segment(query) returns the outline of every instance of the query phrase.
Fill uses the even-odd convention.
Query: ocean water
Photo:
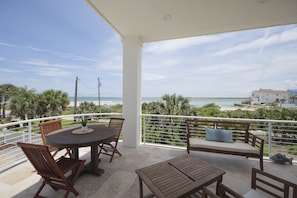
[[[197,97],[189,97],[190,102],[190,106],[191,105],[195,107],[201,107],[205,105],[210,103],[214,103],[222,107],[234,107],[234,104],[241,104],[241,102],[246,100],[249,98],[231,98],[233,97],[227,98],[217,98]],[[100,105],[109,105],[109,106],[118,104],[122,104],[122,98],[120,97],[101,97],[100,100]],[[79,97],[78,96],[77,101],[78,104],[85,101],[95,103],[97,106],[99,103],[99,101],[98,97]],[[161,101],[161,97],[143,97],[142,99],[142,103],[147,103],[151,102],[156,101],[156,102]],[[71,106],[74,106],[74,97],[69,97]]]

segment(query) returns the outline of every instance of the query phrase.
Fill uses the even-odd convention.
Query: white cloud
[[[297,79],[293,80],[289,79],[287,80],[285,80],[286,89],[296,89],[297,87]]]
[[[108,74],[113,76],[122,77],[123,76],[122,73],[108,73]]]
[[[102,60],[98,61],[97,67],[100,69],[107,70],[121,70],[122,68],[122,57],[120,56],[112,56],[112,58],[107,58],[104,60]]]
[[[20,72],[16,69],[0,68],[0,72],[7,73],[18,73]]]
[[[167,78],[164,76],[153,74],[143,73],[142,75],[142,79],[145,80],[152,81],[157,80],[161,80]]]
[[[272,61],[281,62],[288,62],[286,61],[294,62],[296,66],[297,58],[297,57],[296,53],[290,52],[287,53],[289,54],[283,54],[280,56],[276,56],[272,58]]]
[[[95,62],[96,60],[91,58],[78,55],[76,55],[69,53],[54,51],[49,50],[45,49],[43,49],[31,46],[24,46],[12,44],[8,43],[0,42],[0,45],[4,46],[13,47],[23,48],[28,49],[34,51],[46,53],[61,57],[62,58],[68,59],[76,61],[82,61]]]
[[[165,53],[170,53],[185,49],[191,47],[203,44],[208,44],[213,42],[217,42],[225,37],[222,35],[211,35],[209,36],[205,36],[186,38],[178,39],[151,43],[145,44],[145,52],[148,53],[158,54]]]
[[[27,48],[34,51],[42,52],[51,54],[67,59],[78,61],[85,61],[94,62],[97,60],[90,58],[86,57],[63,52],[54,51],[38,48],[30,46],[26,46],[26,48]]]
[[[0,42],[0,45],[4,46],[15,47],[16,47],[16,45],[3,42]]]
[[[256,39],[256,40],[240,44],[239,44],[234,47],[233,47],[219,51],[214,54],[217,56],[221,56],[236,52],[241,51],[252,49],[260,49],[260,51],[265,47],[290,41],[294,41],[297,40],[297,28],[293,28],[291,29],[287,29],[280,33],[269,36],[267,35],[267,31],[263,38]]]
[[[66,77],[71,75],[71,73],[67,71],[63,70],[62,70],[59,68],[38,68],[30,70],[33,71],[35,73],[39,75],[51,77]]]
[[[44,60],[36,59],[30,59],[32,60],[21,61],[22,64],[34,65],[35,66],[50,67],[65,68],[74,68],[74,66],[73,65],[59,64],[53,64],[48,62]]]

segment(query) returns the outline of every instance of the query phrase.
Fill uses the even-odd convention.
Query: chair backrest
[[[40,128],[40,131],[42,136],[42,140],[44,145],[47,145],[45,136],[50,133],[60,129],[62,129],[62,120],[60,119],[58,120],[53,120],[45,122],[43,122],[39,124]]]
[[[23,151],[34,167],[36,169],[37,173],[46,178],[52,177],[59,178],[64,177],[64,175],[49,151],[49,147],[45,145],[41,145],[25,143],[18,142],[17,144]]]
[[[109,125],[109,127],[112,127],[116,129],[116,137],[113,139],[118,139],[120,136],[122,129],[123,124],[125,119],[123,118],[110,118]]]

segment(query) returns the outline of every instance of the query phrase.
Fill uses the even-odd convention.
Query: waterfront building
[[[251,101],[251,105],[269,104],[274,103],[281,103],[288,104],[290,103],[290,99],[293,95],[293,92],[286,90],[281,90],[263,89],[258,89],[260,90],[256,90],[252,91]]]

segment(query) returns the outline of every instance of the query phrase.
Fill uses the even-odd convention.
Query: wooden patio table
[[[116,135],[116,131],[114,128],[101,125],[91,125],[87,127],[93,131],[85,134],[74,134],[73,131],[78,129],[81,127],[62,129],[57,131],[46,136],[46,140],[49,145],[59,148],[72,148],[72,155],[71,157],[75,159],[79,159],[79,147],[84,147],[91,146],[91,162],[85,166],[85,171],[99,176],[103,174],[105,170],[98,168],[99,161],[98,158],[98,145],[103,142],[105,142],[111,139]]]
[[[217,195],[218,193],[218,185],[222,182],[223,176],[225,173],[223,170],[219,169],[204,161],[196,157],[188,155],[184,155],[179,157],[155,164],[136,170],[139,180],[140,193],[140,197],[143,197],[143,189],[142,182],[144,182],[150,189],[156,197],[161,198],[169,198],[186,197],[191,195],[202,189],[203,187],[211,184],[217,181]]]

